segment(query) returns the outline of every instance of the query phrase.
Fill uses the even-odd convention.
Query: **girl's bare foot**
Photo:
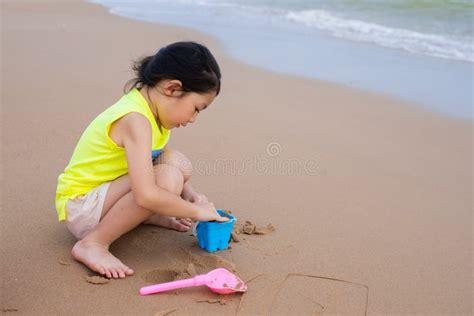
[[[81,262],[94,271],[109,278],[124,278],[127,276],[133,275],[134,271],[125,265],[117,258],[111,254],[106,246],[92,241],[79,240],[72,249],[72,255],[77,261]]]
[[[147,220],[142,223],[147,224],[154,225],[176,230],[181,232],[185,232],[189,230],[193,223],[190,219],[185,218],[179,219],[173,218],[175,217],[161,216],[156,214],[152,216]]]

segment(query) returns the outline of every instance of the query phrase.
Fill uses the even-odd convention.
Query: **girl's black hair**
[[[155,55],[145,57],[134,64],[133,69],[138,77],[128,82],[126,86],[131,85],[129,89],[125,88],[126,92],[134,88],[140,89],[144,86],[154,87],[162,80],[166,79],[173,80],[180,80],[182,84],[182,88],[184,92],[189,92],[204,93],[214,91],[219,95],[221,84],[221,74],[219,66],[209,49],[202,45],[194,42],[176,42],[160,49]]]

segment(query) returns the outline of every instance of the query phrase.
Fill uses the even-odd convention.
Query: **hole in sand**
[[[157,270],[153,270],[146,273],[142,276],[143,280],[149,283],[154,283],[152,284],[174,281],[177,277],[179,273],[178,271],[167,269],[159,269]]]

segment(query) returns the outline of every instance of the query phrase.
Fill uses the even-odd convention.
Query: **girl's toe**
[[[111,277],[112,279],[112,275],[110,270],[109,269],[105,269],[105,276],[110,279]]]
[[[100,265],[97,265],[93,267],[93,270],[98,273],[102,275],[105,275],[106,273],[106,271],[104,267]]]
[[[125,278],[126,277],[125,273],[123,269],[120,269],[118,272],[119,277],[121,278]]]
[[[186,219],[181,219],[179,222],[180,225],[183,225],[188,228],[191,226],[192,226],[192,222],[190,220]]]
[[[180,223],[179,226],[179,231],[184,232],[188,231],[190,227],[187,226]]]

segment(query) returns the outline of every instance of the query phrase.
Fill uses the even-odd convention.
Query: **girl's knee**
[[[181,171],[176,167],[172,165],[164,164],[158,164],[153,167],[154,170],[155,182],[158,186],[168,191],[177,195],[180,195],[182,191],[184,183],[184,177]]]
[[[173,149],[166,149],[160,156],[160,162],[166,164],[173,166],[179,169],[183,176],[185,182],[187,182],[191,176],[192,172],[192,165],[189,159],[185,155],[178,151]]]

